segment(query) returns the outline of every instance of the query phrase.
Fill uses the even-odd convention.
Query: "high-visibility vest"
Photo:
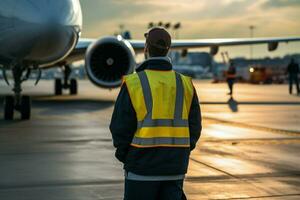
[[[235,74],[231,74],[227,72],[226,75],[227,78],[236,78],[236,75]]]
[[[132,146],[140,148],[155,147],[190,147],[190,140],[188,118],[189,113],[192,100],[194,94],[194,90],[191,78],[172,71],[164,71],[146,70],[141,72],[125,76],[124,78],[130,97],[133,106],[136,112],[138,122],[137,123],[137,130],[134,135],[131,145]]]

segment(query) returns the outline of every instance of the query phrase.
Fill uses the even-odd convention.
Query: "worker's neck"
[[[163,60],[167,61],[171,63],[171,58],[167,56],[163,56],[159,57],[150,57],[146,60]]]
[[[172,68],[171,59],[168,57],[150,57],[143,62],[136,68],[136,72],[138,72],[142,71],[146,69],[155,70],[160,70],[165,71],[172,70]]]

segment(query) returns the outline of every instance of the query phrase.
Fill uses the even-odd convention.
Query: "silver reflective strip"
[[[181,76],[177,73],[175,71],[176,77],[176,98],[175,105],[174,118],[175,120],[179,120],[182,119],[183,105],[184,94],[184,90],[182,81]]]
[[[125,170],[125,177],[127,180],[144,181],[164,181],[179,180],[183,180],[185,178],[185,174],[173,175],[157,176],[148,176],[140,175],[130,172],[126,172]]]
[[[147,127],[187,127],[188,125],[188,120],[184,120],[180,119],[181,120],[165,119],[146,119],[143,121],[139,121],[138,124],[138,128]]]
[[[133,144],[144,146],[161,145],[189,145],[190,143],[190,138],[164,138],[160,137],[154,138],[144,138],[134,137],[132,143]]]
[[[152,117],[152,110],[153,104],[151,90],[150,86],[149,81],[148,79],[145,71],[141,71],[143,72],[138,73],[139,78],[141,82],[142,90],[143,90],[144,100],[145,102],[148,115],[145,117]]]

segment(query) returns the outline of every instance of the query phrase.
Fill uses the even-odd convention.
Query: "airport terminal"
[[[300,83],[300,43],[299,2],[287,0],[265,0],[251,1],[245,0],[179,1],[140,1],[62,0],[58,1],[36,0],[1,0],[0,5],[0,187],[0,200],[40,199],[59,200],[85,200],[186,199],[191,200],[208,199],[221,200],[240,199],[295,200],[300,198]]]

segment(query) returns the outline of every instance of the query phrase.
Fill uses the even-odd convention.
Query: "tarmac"
[[[34,82],[30,81],[25,83],[24,92],[33,96],[32,119],[28,121],[17,120],[9,122],[0,119],[0,199],[7,200],[113,200],[122,199],[124,179],[122,165],[114,157],[114,150],[110,133],[108,128],[115,100],[119,90],[106,90],[95,87],[88,81],[79,81],[79,96],[64,96],[53,96],[53,81],[42,81],[37,87],[33,87]],[[231,199],[274,199],[295,200],[300,198],[300,97],[295,95],[288,95],[288,85],[262,85],[236,84],[234,98],[227,96],[227,88],[224,83],[212,84],[208,81],[197,81],[193,83],[199,96],[203,120],[203,130],[201,138],[196,148],[191,154],[189,169],[185,183],[185,190],[189,200],[216,199],[224,200]],[[0,101],[1,105],[5,94],[10,93],[10,88],[4,85],[3,80],[0,84]],[[0,107],[1,114],[4,109]]]

